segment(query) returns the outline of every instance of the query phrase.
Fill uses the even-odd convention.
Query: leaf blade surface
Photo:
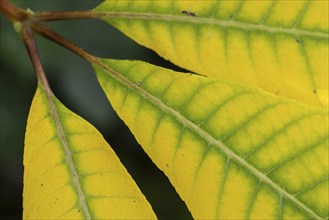
[[[328,107],[328,62],[329,58],[328,51],[329,28],[328,21],[329,11],[327,2],[323,1],[206,1],[199,2],[185,1],[157,2],[153,1],[105,1],[94,10],[104,13],[103,19],[139,43],[154,50],[163,57],[184,68],[203,75],[218,77],[261,88],[274,94],[290,98],[317,106]],[[192,12],[197,16],[191,16]]]
[[[241,219],[250,218],[313,218],[324,219],[328,217],[328,200],[325,196],[328,191],[328,131],[328,112],[324,109],[303,104],[275,96],[261,90],[226,81],[175,72],[141,62],[102,60],[95,68],[99,80],[113,107],[128,126],[144,149],[160,169],[164,171],[189,208],[195,218]]]
[[[127,218],[131,219],[138,218],[156,218],[150,206],[124,167],[98,131],[92,126],[74,113],[70,111],[53,96],[49,99],[46,95],[42,86],[38,85],[37,91],[32,103],[27,125],[24,154],[24,181],[23,204],[23,218],[40,219],[48,218],[53,219],[57,218],[64,219],[116,219]]]

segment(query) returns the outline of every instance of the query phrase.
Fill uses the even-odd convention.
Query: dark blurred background
[[[164,174],[159,171],[136,142],[132,134],[114,112],[98,84],[90,64],[71,52],[51,42],[36,36],[37,43],[46,74],[55,95],[70,109],[84,118],[96,127],[102,134],[115,151],[151,204],[159,219],[191,219],[191,216]],[[22,219],[23,159],[24,133],[29,109],[36,87],[37,80],[25,48],[18,35],[14,30],[12,24],[1,14],[0,19],[0,161],[0,219]],[[59,33],[96,56],[119,59],[133,59],[144,60],[154,64],[178,70],[178,68],[162,59],[153,52],[137,44],[115,29],[101,21],[84,19],[85,20],[60,21],[49,23],[49,26]],[[27,0],[21,1],[13,0],[15,4],[23,8],[29,8],[34,11],[70,11],[91,9],[100,3],[100,0],[73,0],[69,1],[53,0]]]

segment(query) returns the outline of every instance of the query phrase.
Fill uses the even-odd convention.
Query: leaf
[[[149,0],[137,1],[106,0],[94,10],[103,13],[102,19],[119,29],[125,34],[139,43],[157,52],[161,56],[184,68],[206,76],[213,76],[261,88],[274,94],[290,98],[316,106],[322,106],[328,108],[329,93],[328,89],[329,31],[328,19],[329,15],[327,1],[153,1]]]
[[[113,107],[128,126],[149,156],[168,177],[188,207],[195,219],[311,219],[328,219],[328,185],[329,164],[328,157],[328,110],[311,106],[275,96],[262,90],[245,86],[228,81],[175,72],[138,61],[99,60],[94,67],[100,83]]]
[[[54,96],[47,97],[43,87],[39,84],[32,104],[26,130],[24,157],[23,219],[143,219],[155,219],[156,217],[147,201],[113,151],[95,128],[62,105]]]

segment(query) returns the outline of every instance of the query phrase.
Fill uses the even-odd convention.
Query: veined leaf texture
[[[42,85],[39,84],[33,101],[28,120],[25,140],[24,161],[23,219],[157,219],[151,207],[113,151],[100,134],[94,127],[66,108],[53,96],[47,97]]]
[[[135,1],[107,0],[93,10],[103,14],[102,19],[114,26],[139,43],[152,49],[165,58],[182,67],[201,75],[179,73],[142,62],[134,61],[97,60],[93,64],[100,83],[112,105],[131,130],[140,144],[158,167],[166,174],[196,219],[329,219],[328,178],[329,174],[328,75],[328,10],[328,1],[161,1],[139,0]],[[31,109],[26,132],[24,160],[24,218],[150,219],[157,218],[148,203],[113,152],[95,128],[67,109],[53,96],[48,98],[39,84]]]
[[[293,99],[313,105],[328,108],[328,64],[329,54],[328,43],[329,39],[328,28],[328,1],[317,0],[311,1],[307,0],[263,1],[254,0],[218,1],[158,1],[144,0],[118,1],[107,0],[94,10],[105,14],[103,19],[139,43],[154,50],[160,55],[178,65],[189,70],[200,74],[238,82],[247,85],[259,87],[274,94]]]
[[[115,110],[128,126],[144,149],[161,170],[166,174],[196,219],[328,219],[328,175],[329,171],[328,150],[328,109],[316,107],[279,97],[259,89],[223,80],[189,74],[180,73],[158,67],[140,61],[125,61],[103,60],[94,66],[101,85]]]

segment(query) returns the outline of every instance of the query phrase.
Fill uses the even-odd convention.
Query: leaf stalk
[[[82,11],[62,12],[37,12],[34,14],[32,19],[36,21],[55,21],[62,20],[81,19],[96,18],[100,18],[104,16],[104,13],[95,12],[90,10],[86,10],[88,11]]]
[[[2,14],[14,23],[17,22],[23,22],[27,20],[28,20],[31,15],[32,14],[28,13],[15,5],[8,0],[0,0],[0,13]]]
[[[80,56],[90,62],[94,62],[97,58],[87,52],[81,48],[70,41],[66,39],[54,31],[43,24],[39,22],[34,22],[31,26],[32,30],[41,36],[42,36],[66,48]]]
[[[48,90],[47,94],[51,94],[51,90],[48,83],[45,73],[43,69],[38,51],[33,36],[31,29],[27,24],[23,24],[21,31],[21,36],[29,55],[34,68],[37,75],[37,77],[40,83],[45,87],[46,91]]]
[[[44,20],[61,20],[65,19],[88,18],[93,18],[100,17],[100,14],[92,11],[63,12],[43,12],[31,13],[31,9],[24,10],[18,7],[14,4],[8,0],[0,0],[0,13],[6,17],[14,24],[14,28],[21,36],[29,55],[39,81],[44,87],[47,91],[47,96],[52,94],[51,90],[44,71],[41,62],[35,41],[33,37],[32,31],[64,47],[77,54],[92,63],[96,63],[98,59],[81,48],[77,46],[52,30],[39,21]]]

